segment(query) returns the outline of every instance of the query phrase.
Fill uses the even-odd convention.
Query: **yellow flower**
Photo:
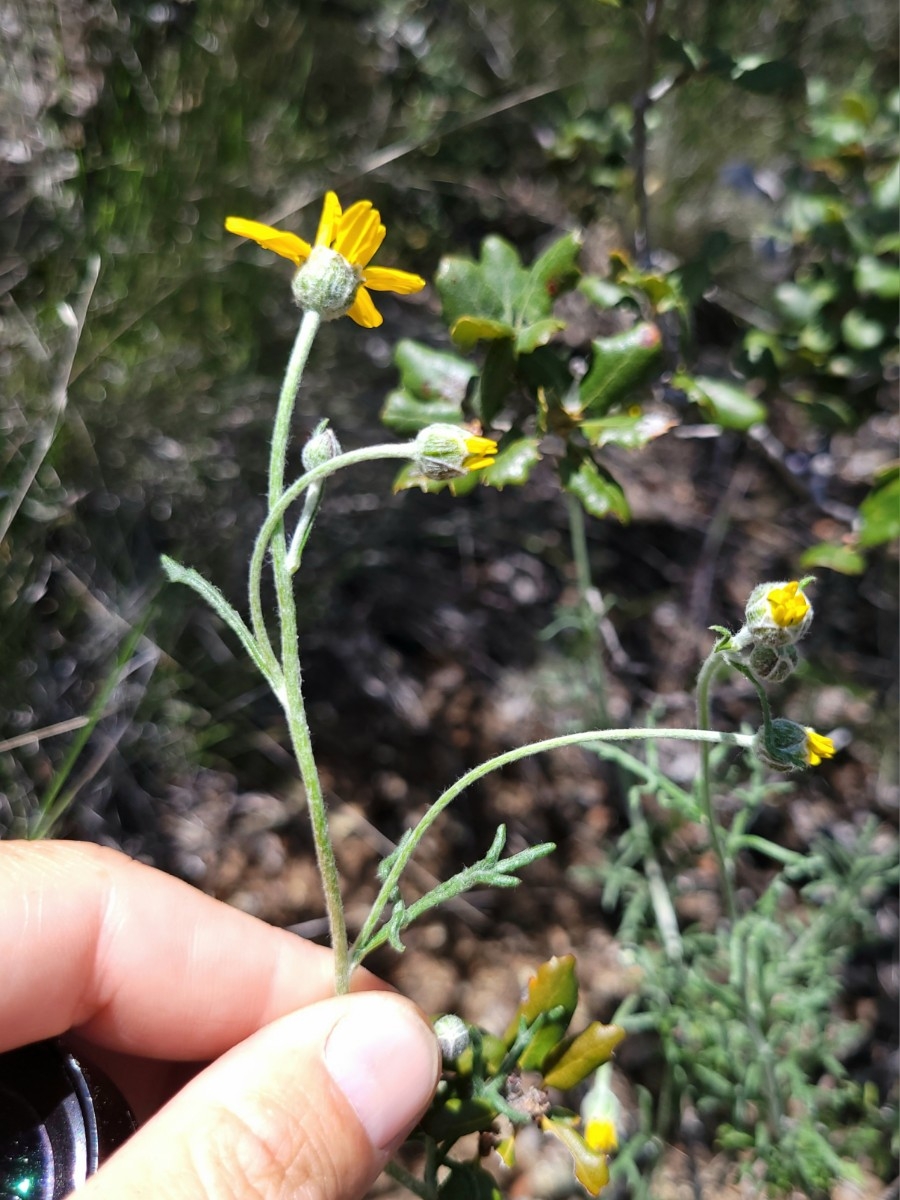
[[[298,267],[296,284],[310,258],[335,261],[335,256],[342,258],[348,282],[339,301],[318,309],[326,316],[348,315],[363,328],[375,328],[383,322],[367,289],[407,294],[418,292],[425,286],[425,280],[417,275],[394,269],[369,266],[370,261],[380,247],[386,231],[379,214],[370,201],[358,201],[344,212],[335,193],[330,191],[325,196],[317,234],[313,246],[292,233],[239,217],[228,217],[224,225],[228,231],[255,241],[262,247],[290,260]],[[305,306],[313,307],[307,294],[312,289],[306,289],[298,297]]]
[[[608,1118],[593,1118],[588,1121],[585,1128],[584,1138],[586,1143],[591,1150],[606,1153],[612,1153],[618,1149],[618,1139],[616,1127],[614,1121]]]
[[[782,586],[776,587],[768,592],[767,599],[772,619],[780,628],[791,628],[801,623],[806,616],[811,606],[805,595],[800,589],[799,581],[792,581]]]
[[[824,760],[834,757],[836,750],[834,743],[830,738],[819,734],[810,727],[804,727],[805,739],[805,752],[808,765],[817,766]]]

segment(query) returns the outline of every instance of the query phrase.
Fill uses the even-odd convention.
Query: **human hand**
[[[0,961],[6,965],[0,999],[0,1051],[72,1031],[91,1046],[86,1055],[109,1074],[134,1109],[141,1127],[78,1192],[86,1200],[359,1200],[428,1104],[437,1082],[440,1056],[431,1029],[416,1008],[362,971],[354,979],[356,994],[334,998],[330,952],[211,899],[186,884],[107,849],[81,843],[0,843]]]

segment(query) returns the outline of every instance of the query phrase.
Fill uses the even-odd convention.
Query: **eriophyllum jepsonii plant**
[[[757,750],[781,768],[806,765],[832,753],[830,741],[789,722],[772,721],[760,686],[765,722],[759,737],[709,730],[708,685],[716,668],[729,662],[755,681],[760,669],[752,655],[761,649],[784,656],[782,633],[804,623],[808,606],[799,584],[769,585],[757,604],[763,614],[734,637],[724,632],[701,676],[700,729],[593,730],[565,735],[513,749],[473,768],[443,792],[379,867],[380,890],[352,945],[346,927],[337,862],[306,716],[298,639],[294,581],[329,476],[356,463],[380,459],[408,460],[423,479],[453,480],[492,464],[498,443],[478,429],[448,424],[430,425],[407,442],[369,445],[345,453],[324,419],[302,450],[303,474],[288,484],[284,483],[293,412],[312,345],[321,322],[346,316],[367,330],[383,323],[369,292],[417,293],[426,285],[420,276],[396,269],[369,265],[386,236],[380,216],[369,201],[358,201],[345,211],[333,191],[325,196],[316,238],[311,245],[295,234],[242,218],[228,217],[226,228],[293,262],[292,293],[303,312],[277,403],[269,460],[268,511],[251,552],[248,576],[249,624],[213,584],[193,570],[164,557],[163,564],[169,579],[191,587],[206,600],[236,636],[282,706],[306,794],[334,952],[336,992],[348,991],[351,972],[371,951],[387,942],[402,952],[401,932],[430,908],[473,887],[517,885],[517,871],[555,848],[549,842],[503,859],[505,829],[501,826],[484,858],[409,904],[400,895],[400,878],[422,838],[446,806],[477,779],[519,758],[561,746],[659,738],[702,742],[707,772],[709,744],[725,742]],[[554,989],[547,989],[547,1010],[527,1012],[500,1056],[506,1081],[526,1063],[551,1061],[533,1050],[536,1039],[544,1046],[560,1005]],[[478,1083],[491,1114],[514,1112],[493,1076]],[[264,612],[261,580],[268,564],[275,580],[275,614]],[[601,1059],[587,1055],[565,1077],[593,1070]],[[446,1146],[430,1156],[437,1191],[437,1166],[447,1167]],[[565,1135],[577,1159],[584,1141],[573,1128]],[[584,1182],[597,1191],[606,1171],[597,1167]],[[782,632],[768,642],[758,630],[770,627]]]

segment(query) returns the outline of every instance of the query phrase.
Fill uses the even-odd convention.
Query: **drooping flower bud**
[[[445,1014],[435,1019],[433,1028],[445,1063],[453,1062],[469,1047],[471,1038],[468,1027],[460,1017],[454,1014]]]
[[[323,419],[316,426],[302,450],[302,463],[305,471],[309,471],[329,461],[342,453],[341,446],[337,437],[330,427],[327,419]]]
[[[746,627],[756,643],[775,648],[795,643],[807,633],[813,619],[813,609],[803,590],[801,582],[795,580],[759,584],[752,592],[746,605]]]
[[[818,733],[810,727],[804,727],[788,719],[776,718],[772,723],[770,739],[766,740],[764,728],[759,730],[753,741],[753,750],[763,763],[776,770],[789,771],[818,765],[824,760],[834,756],[836,749],[831,739]]]
[[[298,269],[292,282],[292,293],[299,306],[307,311],[319,312],[324,320],[332,320],[346,315],[354,304],[362,278],[362,272],[339,252],[322,245],[315,245],[312,249],[308,258]]]
[[[754,646],[747,661],[750,668],[758,679],[774,683],[781,683],[790,676],[797,667],[799,656],[795,646],[789,644],[784,646],[774,647],[763,645]]]
[[[414,463],[421,475],[434,480],[445,481],[460,477],[491,464],[497,452],[497,445],[494,440],[473,434],[463,428],[448,424],[433,424],[420,431],[415,440],[416,452]]]
[[[598,1068],[593,1085],[582,1102],[581,1113],[584,1124],[584,1139],[590,1149],[608,1154],[617,1151],[619,1144],[618,1127],[622,1120],[621,1105],[612,1088],[612,1063],[607,1063]]]

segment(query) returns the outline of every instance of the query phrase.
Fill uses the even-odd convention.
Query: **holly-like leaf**
[[[565,1090],[575,1086],[605,1062],[609,1061],[614,1051],[625,1036],[625,1030],[616,1025],[604,1025],[595,1021],[566,1046],[553,1051],[544,1066],[544,1082],[549,1086]]]
[[[579,389],[580,402],[586,411],[600,415],[607,412],[616,404],[628,398],[644,382],[654,369],[661,346],[661,336],[658,327],[651,323],[642,322],[623,332],[609,337],[596,339],[592,342],[593,356],[591,367],[582,380]]]
[[[627,449],[639,449],[667,432],[678,424],[678,418],[671,409],[659,409],[654,411],[611,415],[597,420],[583,421],[579,427],[592,446],[599,449],[609,445],[617,445]]]
[[[572,954],[562,957],[554,957],[541,965],[529,982],[526,997],[520,1004],[506,1032],[504,1040],[509,1047],[519,1034],[523,1022],[529,1027],[542,1015],[558,1010],[557,1015],[545,1022],[518,1060],[523,1069],[540,1069],[545,1058],[565,1034],[578,1001],[578,985],[575,973],[575,959]]]
[[[552,244],[536,261],[530,269],[523,266],[514,247],[503,239],[492,234],[482,242],[480,261],[451,256],[443,258],[435,278],[435,285],[442,299],[443,313],[456,343],[469,348],[481,339],[522,338],[520,349],[523,353],[545,343],[561,325],[551,326],[543,324],[550,316],[554,298],[573,284],[577,274],[576,259],[580,243],[575,235],[567,234]]]
[[[572,1156],[577,1180],[585,1187],[590,1195],[596,1196],[609,1181],[608,1159],[606,1155],[590,1149],[582,1137],[572,1125],[558,1119],[546,1117],[541,1120],[541,1128],[559,1139],[566,1147]]]
[[[514,338],[515,330],[512,325],[506,322],[482,317],[462,316],[451,325],[450,332],[452,340],[464,350],[470,350],[481,340],[493,341],[503,338]]]
[[[538,439],[534,437],[526,437],[515,440],[501,450],[491,465],[478,473],[478,477],[486,484],[501,489],[508,485],[520,486],[526,483],[534,467],[540,460],[541,456],[538,446]]]
[[[525,327],[516,335],[515,347],[518,354],[530,354],[539,347],[546,345],[556,333],[565,328],[565,322],[552,318],[545,318]]]
[[[608,475],[600,470],[592,460],[586,458],[576,467],[563,471],[563,485],[579,499],[586,512],[595,517],[602,518],[614,516],[624,523],[630,521],[630,509],[621,487]]]
[[[742,387],[729,382],[700,376],[696,377],[680,374],[673,378],[673,386],[685,391],[691,401],[697,404],[712,421],[724,428],[744,431],[766,419],[767,411],[763,404]]]
[[[477,373],[477,368],[454,354],[436,350],[410,339],[402,339],[395,349],[394,360],[400,371],[402,387],[389,393],[380,417],[387,426],[404,435],[414,434],[429,424],[443,422],[458,424],[463,419],[462,409],[469,383]]]

